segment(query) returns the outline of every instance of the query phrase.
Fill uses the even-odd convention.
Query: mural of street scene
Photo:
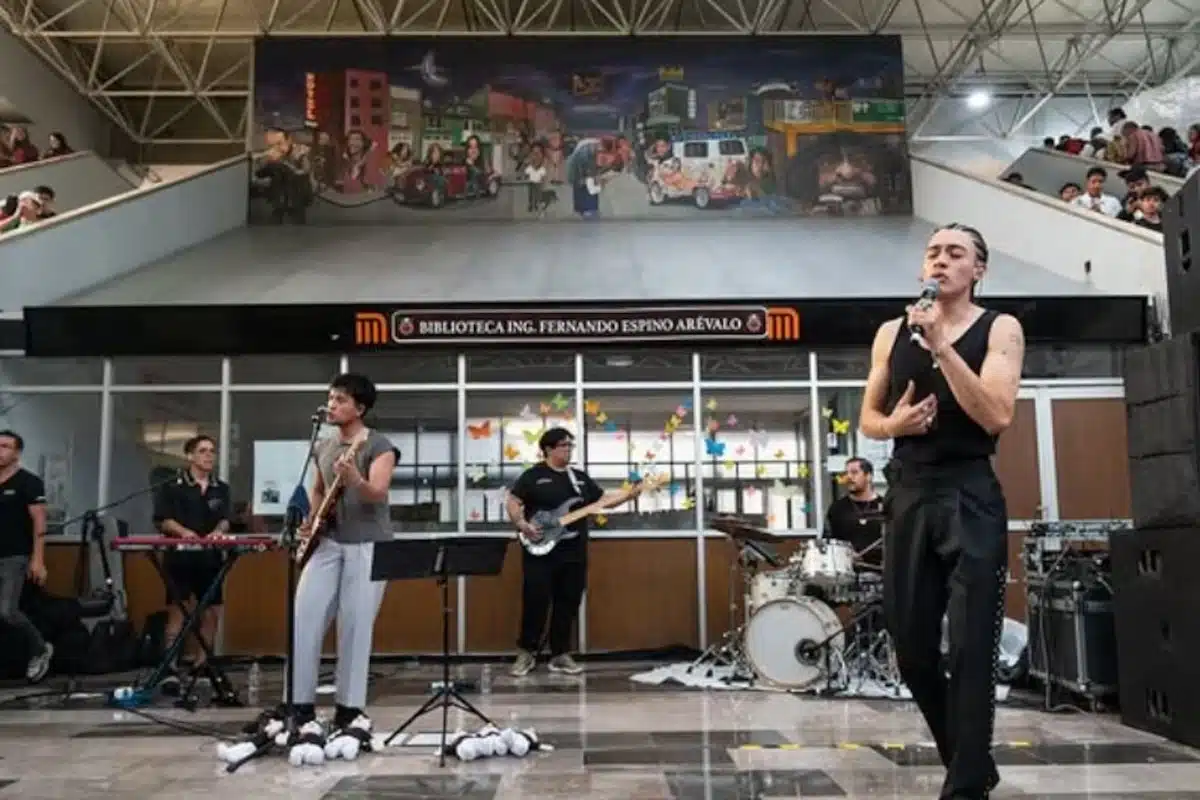
[[[462,220],[663,219],[728,215],[764,216],[912,214],[911,184],[907,157],[900,38],[876,36],[737,40],[548,38],[524,39],[259,40],[255,62],[256,153],[251,185],[251,220],[263,223],[351,224]]]

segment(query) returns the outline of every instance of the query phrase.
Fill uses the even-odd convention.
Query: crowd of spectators
[[[1087,140],[1066,136],[1045,139],[1043,145],[1048,149],[1111,163],[1118,179],[1124,181],[1124,192],[1113,193],[1108,182],[1110,169],[1097,165],[1087,168],[1081,182],[1069,181],[1058,189],[1060,199],[1075,206],[1156,231],[1162,232],[1161,211],[1170,195],[1163,187],[1151,185],[1150,177],[1155,173],[1184,178],[1200,167],[1200,123],[1188,127],[1185,141],[1174,128],[1165,127],[1158,131],[1128,119],[1123,109],[1114,107],[1108,114],[1109,130],[1093,127]],[[1013,172],[1002,179],[1012,184],[1029,188],[1021,174]]]
[[[49,136],[46,148],[42,151],[31,141],[27,129],[19,126],[0,126],[0,170],[19,165],[62,157],[73,152],[64,135],[59,132],[52,132]]]

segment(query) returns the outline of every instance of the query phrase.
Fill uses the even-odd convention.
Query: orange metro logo
[[[766,311],[767,326],[766,331],[766,338],[775,341],[798,341],[800,337],[800,314],[795,308],[769,307]]]
[[[356,312],[355,317],[354,336],[355,344],[360,346],[379,345],[387,344],[390,340],[387,317],[383,313],[377,312]]]

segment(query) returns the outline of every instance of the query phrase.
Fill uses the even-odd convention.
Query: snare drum
[[[755,575],[750,586],[750,610],[752,614],[768,603],[777,600],[798,596],[799,589],[794,571],[788,568],[781,568]]]
[[[820,586],[845,586],[853,583],[855,579],[853,566],[854,550],[848,543],[835,540],[814,540],[805,546],[800,563],[800,579],[806,583],[811,583]]]

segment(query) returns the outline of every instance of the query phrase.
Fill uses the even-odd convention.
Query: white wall
[[[19,39],[0,29],[0,94],[18,111],[34,121],[30,127],[31,137],[40,150],[45,148],[49,132],[58,131],[64,134],[75,150],[92,150],[106,155],[110,150],[112,125],[100,112],[55,73]]]
[[[0,275],[0,302],[6,310],[53,303],[245,225],[248,199],[248,161],[241,156],[175,183],[163,183],[146,190],[138,190],[10,234],[0,241],[0,261],[7,267]]]
[[[43,185],[53,188],[56,194],[55,210],[61,214],[91,205],[130,191],[135,187],[105,160],[85,150],[63,158],[21,165],[0,171],[0,197],[19,193]]]
[[[1066,205],[1059,200],[995,180],[984,179],[920,157],[913,157],[914,214],[937,225],[955,221],[978,226],[992,249],[1080,282],[1085,282],[1108,294],[1154,296],[1165,309],[1166,275],[1162,235]]]

